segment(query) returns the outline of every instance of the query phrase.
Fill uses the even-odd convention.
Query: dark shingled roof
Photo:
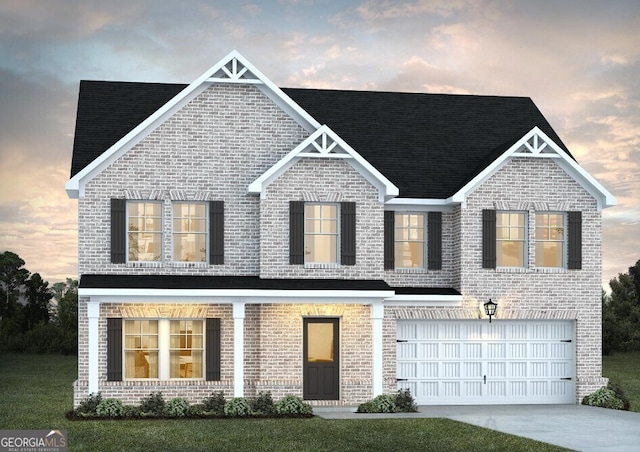
[[[301,290],[326,291],[331,290],[354,291],[394,291],[398,294],[429,295],[461,295],[456,290],[449,288],[417,287],[407,288],[392,288],[385,281],[379,280],[310,279],[262,279],[256,276],[193,276],[171,275],[114,275],[86,274],[81,276],[79,287],[85,289],[107,289],[111,288],[138,289],[239,289],[284,290]]]
[[[400,189],[400,197],[431,198],[446,198],[452,195],[533,128],[537,126],[565,151],[569,151],[529,97],[512,97],[357,91],[302,89],[283,88],[286,93],[321,124],[326,124]],[[180,84],[136,83],[81,81],[71,173],[73,176],[188,85]]]

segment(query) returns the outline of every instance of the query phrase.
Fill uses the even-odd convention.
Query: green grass
[[[631,407],[630,411],[640,412],[640,352],[630,352],[626,353],[617,353],[613,355],[603,357],[603,375],[607,377],[613,382],[618,383],[623,389],[630,400]]]
[[[96,451],[286,451],[413,451],[422,450],[445,451],[554,451],[566,449],[445,419],[375,419],[327,420],[319,418],[303,419],[254,419],[142,420],[120,421],[112,420],[70,421],[63,416],[72,406],[72,383],[76,375],[76,357],[8,354],[0,356],[0,429],[59,429],[68,431],[69,451],[91,450]]]

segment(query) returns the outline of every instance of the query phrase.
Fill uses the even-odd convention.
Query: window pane
[[[334,362],[333,349],[334,349],[333,344],[334,340],[333,333],[333,323],[307,323],[308,332],[307,353],[307,358],[308,362]]]
[[[498,242],[497,257],[497,266],[504,267],[524,267],[524,242],[506,241]]]
[[[563,249],[562,242],[543,242],[541,243],[536,243],[536,266],[541,267],[563,267]]]
[[[203,372],[203,364],[202,357],[204,340],[202,332],[203,330],[202,321],[196,320],[172,320],[170,327],[171,334],[170,347],[170,378],[202,378]]]

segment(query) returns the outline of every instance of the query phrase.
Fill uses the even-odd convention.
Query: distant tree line
[[[622,273],[610,281],[611,292],[609,296],[603,291],[602,297],[603,319],[603,353],[607,355],[620,351],[640,351],[640,259],[626,273]]]
[[[78,321],[77,306],[78,281],[69,278],[64,282],[59,282],[50,287],[48,281],[43,280],[39,273],[32,273],[23,267],[25,263],[16,253],[6,251],[0,254],[0,351],[11,351],[15,352],[77,354],[77,329]]]

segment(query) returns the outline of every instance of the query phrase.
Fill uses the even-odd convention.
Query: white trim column
[[[99,377],[99,326],[100,302],[96,301],[89,301],[87,304],[88,330],[88,389],[90,394],[99,392],[99,385],[98,381]]]
[[[384,307],[382,302],[377,302],[371,305],[372,325],[372,385],[373,397],[383,394],[383,327]]]
[[[245,307],[245,302],[233,302],[234,335],[234,397],[244,397],[244,329]]]

